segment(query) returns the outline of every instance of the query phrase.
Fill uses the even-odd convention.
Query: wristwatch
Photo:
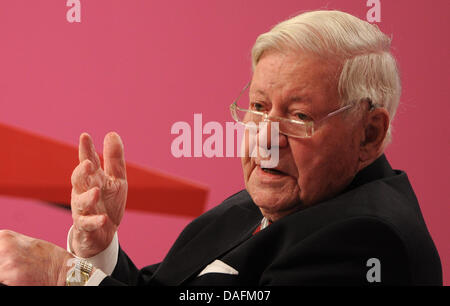
[[[66,286],[83,286],[86,284],[90,277],[93,269],[93,265],[88,261],[84,259],[78,258],[76,258],[74,267],[71,268],[67,274],[66,282]]]

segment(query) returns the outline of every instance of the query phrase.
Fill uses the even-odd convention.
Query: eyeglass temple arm
[[[334,116],[352,107],[354,105],[348,105],[346,106],[341,108],[328,114],[328,115],[321,119],[315,122],[317,123],[317,124],[325,120],[330,117]]]
[[[246,85],[241,91],[238,96],[234,101],[233,104],[237,104],[237,102],[241,97],[242,95],[250,85],[251,83],[251,81],[249,81]]]
[[[348,105],[343,107],[335,111],[330,113],[326,116],[315,123],[319,123],[323,121],[328,118],[338,114],[339,113],[344,111],[354,106],[354,104],[350,104]],[[365,99],[361,99],[367,101],[369,104],[369,109],[370,111],[377,107],[376,106],[369,97]]]

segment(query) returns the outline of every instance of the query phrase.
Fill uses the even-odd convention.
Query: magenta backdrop
[[[343,10],[365,19],[367,10],[366,0],[224,1],[199,0],[195,1],[81,0],[81,23],[69,23],[66,19],[66,0],[2,0],[0,4],[0,107],[0,122],[17,126],[76,146],[80,132],[87,131],[93,136],[98,150],[102,150],[103,135],[112,130],[117,131],[124,140],[127,160],[136,164],[193,180],[208,185],[211,189],[207,209],[212,208],[229,195],[244,187],[239,160],[235,158],[173,158],[169,147],[174,137],[170,133],[171,125],[178,120],[193,123],[193,113],[203,113],[203,121],[231,122],[228,107],[250,76],[250,49],[257,35],[268,30],[274,24],[301,11],[322,8]],[[449,210],[449,102],[449,21],[450,1],[437,1],[381,0],[381,30],[392,35],[394,52],[398,58],[403,80],[403,96],[394,125],[394,139],[386,153],[394,168],[406,170],[418,196],[426,222],[440,254],[443,265],[445,283],[450,284]],[[119,233],[121,244],[139,267],[161,260],[182,229],[190,220],[186,218],[163,215],[126,212]],[[0,229],[7,228],[65,246],[66,233],[72,222],[69,211],[35,201],[1,197]]]

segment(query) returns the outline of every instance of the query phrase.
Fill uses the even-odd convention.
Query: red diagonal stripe
[[[71,184],[70,180],[73,169],[78,165],[78,148],[61,142],[2,124],[0,124],[0,138],[4,144],[0,151],[0,194],[35,199],[70,206]],[[146,169],[127,163],[127,172],[129,189],[127,204],[127,209],[196,217],[204,211],[207,197],[208,189],[201,185],[155,171]]]

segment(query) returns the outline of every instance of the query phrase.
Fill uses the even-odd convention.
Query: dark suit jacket
[[[101,285],[235,285],[239,286],[258,285],[442,285],[442,275],[440,259],[423,219],[416,197],[405,173],[391,168],[384,155],[358,173],[348,188],[339,196],[294,213],[279,220],[255,235],[252,235],[263,217],[245,189],[234,195],[218,206],[197,218],[185,228],[161,263],[138,270],[120,248],[118,262],[112,276],[104,279]],[[198,272],[218,258],[238,271],[238,275],[210,273],[197,277]],[[366,264],[370,258],[378,258],[381,283],[368,283],[367,273],[374,267]]]

